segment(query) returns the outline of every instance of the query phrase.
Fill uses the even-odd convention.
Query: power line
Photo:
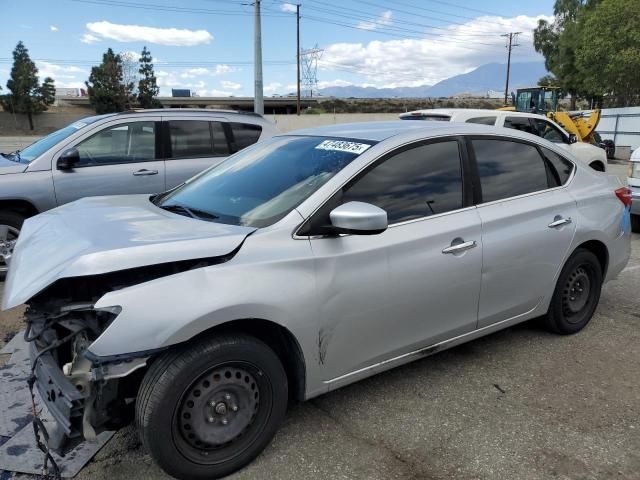
[[[510,71],[511,53],[513,48],[520,46],[517,42],[518,35],[523,32],[509,32],[511,33],[500,35],[503,37],[508,37],[508,43],[507,47],[508,51],[508,59],[506,73],[506,79],[504,99],[504,104],[507,105],[508,92]]]
[[[229,16],[253,16],[253,13],[242,11],[218,10],[184,7],[177,7],[164,5],[130,2],[117,0],[70,0],[74,2],[105,6],[129,8],[156,11],[163,11],[179,13],[190,13],[214,15]],[[271,13],[266,16],[284,18],[288,16],[283,13]],[[243,4],[238,3],[234,5],[242,6]]]

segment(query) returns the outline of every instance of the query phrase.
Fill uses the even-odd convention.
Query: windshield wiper
[[[214,220],[219,217],[204,211],[187,207],[183,205],[177,204],[172,204],[170,205],[159,205],[159,208],[175,213],[192,217],[193,218],[203,220]]]

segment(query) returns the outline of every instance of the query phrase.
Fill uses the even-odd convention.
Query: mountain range
[[[350,86],[339,86],[320,89],[320,93],[324,96],[331,96],[341,98],[392,98],[396,97],[405,98],[448,97],[464,93],[485,96],[489,90],[504,91],[506,64],[496,63],[489,63],[480,66],[470,72],[454,76],[441,81],[433,85],[425,85],[414,87],[383,88]],[[538,62],[512,63],[510,75],[510,91],[519,87],[532,86],[536,85],[539,79],[548,73],[545,68],[543,61]]]

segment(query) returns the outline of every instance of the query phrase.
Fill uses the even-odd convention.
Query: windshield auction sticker
[[[315,149],[337,151],[353,153],[358,155],[370,148],[370,145],[361,143],[347,141],[333,140],[325,140],[315,147]]]

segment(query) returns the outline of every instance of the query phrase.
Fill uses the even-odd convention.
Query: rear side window
[[[477,163],[482,192],[482,202],[489,202],[543,190],[548,188],[547,172],[545,164],[536,147],[527,144],[505,140],[483,139],[473,139],[472,143]]]
[[[169,126],[171,151],[171,158],[203,157],[212,156],[213,153],[211,133],[208,121],[177,120],[168,122]]]
[[[537,131],[533,127],[528,117],[520,117],[514,116],[512,117],[506,117],[504,123],[504,127],[513,129],[536,135],[537,135]]]
[[[343,193],[342,202],[358,201],[370,203],[386,210],[390,224],[447,212],[461,208],[463,204],[461,167],[459,150],[457,141],[445,141],[420,146],[403,151],[375,166],[365,174]]]
[[[546,160],[550,175],[549,182],[551,186],[560,186],[565,184],[570,177],[574,167],[571,162],[563,158],[554,152],[545,148],[541,149]]]
[[[262,132],[262,127],[258,125],[231,122],[230,124],[234,137],[236,148],[240,150],[249,146],[257,142]]]
[[[223,124],[220,122],[210,122],[213,137],[214,155],[217,156],[226,156],[230,154],[230,150]]]
[[[491,126],[495,125],[496,117],[494,116],[485,116],[483,117],[477,117],[468,119],[465,123],[481,124],[486,125],[491,125]]]
[[[541,119],[532,119],[536,127],[538,136],[539,136],[551,142],[556,143],[565,143],[565,139],[563,134],[551,123]]]

